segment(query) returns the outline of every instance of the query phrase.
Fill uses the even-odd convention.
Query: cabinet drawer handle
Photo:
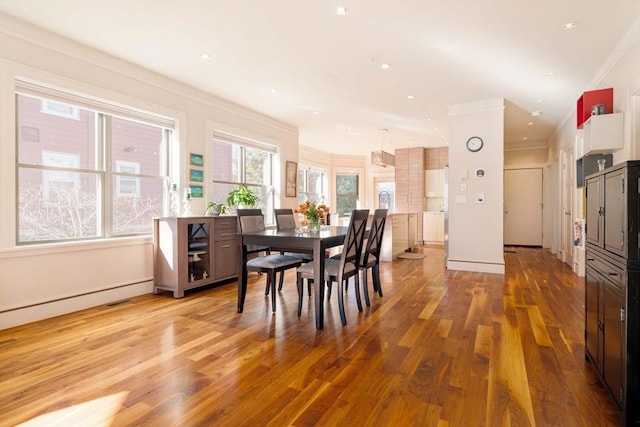
[[[228,248],[232,246],[230,245],[223,245],[219,247],[223,248]]]
[[[230,233],[222,233],[221,236],[229,236],[232,234]]]
[[[593,258],[587,258],[587,261],[595,261],[595,259]]]
[[[618,274],[614,272],[609,272],[608,275],[611,276],[617,276]]]

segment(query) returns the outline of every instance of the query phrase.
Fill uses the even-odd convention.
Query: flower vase
[[[308,218],[308,223],[307,227],[309,231],[320,231],[320,227],[321,223],[320,222],[320,218],[314,217],[310,217],[312,218]]]

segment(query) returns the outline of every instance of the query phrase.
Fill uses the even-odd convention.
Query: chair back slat
[[[367,240],[367,244],[362,256],[361,265],[365,266],[367,263],[369,255],[373,255],[377,260],[379,257],[382,245],[382,241],[387,215],[387,209],[375,209]]]
[[[295,229],[296,225],[294,213],[292,209],[274,209],[274,212],[276,221],[276,225],[278,230],[291,229]]]
[[[237,209],[237,213],[240,231],[242,233],[249,233],[263,231],[265,230],[264,219],[261,209]]]
[[[351,263],[357,267],[361,254],[367,222],[369,210],[354,210],[352,213],[344,243],[339,272],[340,276],[344,273],[345,266]],[[339,277],[338,283],[341,283],[342,277]]]

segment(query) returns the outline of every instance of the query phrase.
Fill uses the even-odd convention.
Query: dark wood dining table
[[[271,229],[259,232],[238,234],[238,249],[239,253],[238,260],[238,313],[242,313],[247,289],[247,245],[269,246],[272,251],[306,252],[313,254],[314,270],[314,298],[316,329],[319,330],[323,329],[324,311],[324,282],[325,254],[326,250],[343,244],[348,228],[343,226],[325,226],[319,231],[310,232],[303,229],[293,229],[281,230]]]

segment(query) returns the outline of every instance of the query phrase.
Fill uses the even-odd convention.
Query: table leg
[[[316,319],[316,330],[323,330],[324,308],[324,292],[325,286],[324,279],[325,257],[325,250],[320,239],[314,240],[313,251],[314,273],[315,319]]]
[[[238,255],[239,264],[237,269],[238,273],[238,305],[237,309],[238,313],[242,313],[245,299],[246,295],[247,285],[247,272],[246,268],[247,262],[247,254],[246,247],[243,243],[242,235],[238,235],[237,239]]]

